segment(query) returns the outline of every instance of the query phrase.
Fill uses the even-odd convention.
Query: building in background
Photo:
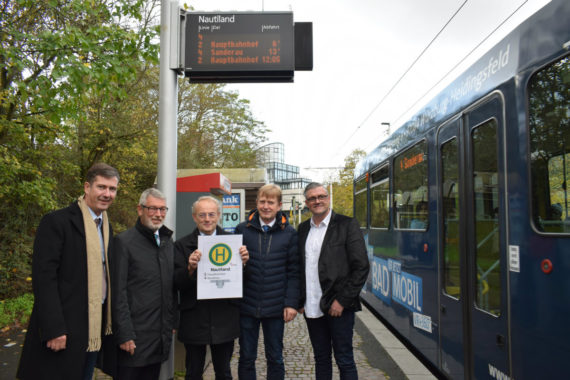
[[[193,220],[189,218],[191,205],[199,196],[208,194],[218,197],[224,205],[221,223],[223,228],[230,231],[239,221],[243,221],[251,209],[255,208],[257,192],[260,187],[268,183],[274,183],[280,186],[282,190],[282,209],[289,212],[289,216],[293,225],[298,225],[304,208],[304,201],[303,190],[312,180],[300,177],[300,167],[286,164],[284,156],[284,144],[276,142],[265,145],[257,150],[259,168],[219,168],[177,169],[177,195],[178,199],[177,222],[178,229],[191,231],[195,227]],[[177,230],[177,236],[182,236]]]
[[[263,168],[203,168],[199,169],[178,169],[177,174],[178,178],[184,177],[201,175],[213,173],[220,173],[230,181],[232,193],[236,190],[243,190],[244,204],[244,210],[246,214],[250,210],[256,206],[256,200],[257,190],[268,182],[267,171]]]
[[[279,142],[275,142],[263,146],[258,149],[259,164],[267,170],[268,183],[274,183],[280,186],[283,192],[282,209],[286,211],[301,211],[304,207],[304,201],[303,190],[312,180],[300,177],[300,168],[297,166],[286,164],[285,159],[284,144]]]

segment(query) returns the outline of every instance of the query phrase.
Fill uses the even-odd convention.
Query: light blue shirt
[[[101,218],[101,222],[97,227],[100,240],[100,242],[102,258],[103,263],[105,263],[105,252],[103,236],[102,227],[102,214],[98,216],[88,207],[88,209],[94,221],[94,224],[97,218]]]

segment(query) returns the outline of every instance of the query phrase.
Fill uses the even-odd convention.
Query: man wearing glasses
[[[115,237],[113,256],[111,262],[113,290],[112,297],[113,321],[113,331],[119,346],[117,380],[153,380],[159,378],[161,363],[168,359],[172,338],[172,332],[174,325],[175,308],[173,295],[174,247],[172,240],[172,231],[163,225],[164,219],[168,210],[165,197],[158,189],[150,188],[142,193],[137,209],[139,217],[134,227]]]
[[[304,189],[305,202],[313,217],[299,225],[299,251],[301,262],[301,304],[305,306],[299,311],[304,313],[315,358],[315,376],[317,380],[332,380],[332,363],[331,354],[333,349],[341,380],[358,379],[357,371],[353,355],[352,340],[355,312],[361,310],[359,294],[367,278],[369,267],[364,239],[356,219],[335,213],[330,208],[329,194],[321,183],[311,183]]]
[[[205,364],[206,346],[210,345],[212,361],[216,380],[227,379],[232,379],[230,363],[234,347],[234,341],[239,335],[239,299],[217,299],[197,300],[197,275],[196,270],[203,253],[198,250],[198,235],[222,235],[227,233],[217,225],[221,215],[221,205],[217,198],[210,196],[202,196],[192,205],[192,216],[197,226],[193,232],[177,240],[175,244],[175,284],[180,292],[180,325],[178,333],[178,340],[184,344],[186,351],[186,380],[201,380]],[[239,252],[244,266],[250,256],[245,246],[241,246]]]

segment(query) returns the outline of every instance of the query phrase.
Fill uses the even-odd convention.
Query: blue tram
[[[366,238],[371,271],[361,295],[363,301],[411,347],[443,377],[454,379],[570,379],[570,157],[570,0],[554,0],[519,26],[357,165],[354,186],[354,211]]]

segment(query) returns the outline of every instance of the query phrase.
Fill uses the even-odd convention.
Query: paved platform
[[[357,314],[358,319],[364,327],[360,329],[357,322],[356,331],[360,334],[366,334],[367,332],[371,335],[373,340],[379,348],[377,353],[370,353],[366,356],[372,361],[377,359],[381,359],[385,356],[380,351],[386,352],[389,357],[389,361],[381,365],[383,369],[388,371],[390,361],[394,366],[401,371],[404,377],[410,380],[436,380],[437,378],[389,331],[385,325],[381,322],[367,309],[363,306],[363,310]],[[391,379],[395,379],[398,371],[392,372]],[[362,376],[362,379],[369,379]]]
[[[294,320],[285,326],[284,341],[284,350],[285,378],[290,380],[311,379],[315,378],[313,354],[305,322],[303,316],[297,316]],[[373,379],[384,380],[388,378],[382,369],[372,366],[363,350],[363,340],[361,335],[356,332],[353,338],[354,353],[360,379]],[[260,338],[260,343],[258,347],[258,357],[256,365],[257,379],[266,379],[266,364],[262,339]],[[237,361],[239,357],[239,346],[237,342],[231,364],[233,377],[237,380]],[[214,379],[214,374],[212,366],[208,366],[204,375],[204,380]],[[333,364],[333,379],[339,379],[338,368]]]
[[[353,342],[355,359],[360,379],[365,380],[431,380],[436,379],[389,331],[371,312],[364,307],[363,311],[357,313]],[[301,315],[285,326],[284,346],[285,378],[293,380],[300,379],[314,379],[314,365],[313,354],[305,322]],[[0,379],[14,379],[24,333],[20,330],[4,336],[4,341],[0,349]],[[263,342],[260,337],[256,370],[260,380],[266,379],[266,364],[264,354]],[[237,380],[237,362],[239,355],[239,347],[237,339],[231,364],[233,376]],[[214,380],[213,366],[209,362],[204,374],[204,380]],[[93,380],[110,380],[111,378],[96,370]],[[333,363],[333,379],[339,379],[338,370]],[[176,376],[174,380],[183,380],[183,376]]]

